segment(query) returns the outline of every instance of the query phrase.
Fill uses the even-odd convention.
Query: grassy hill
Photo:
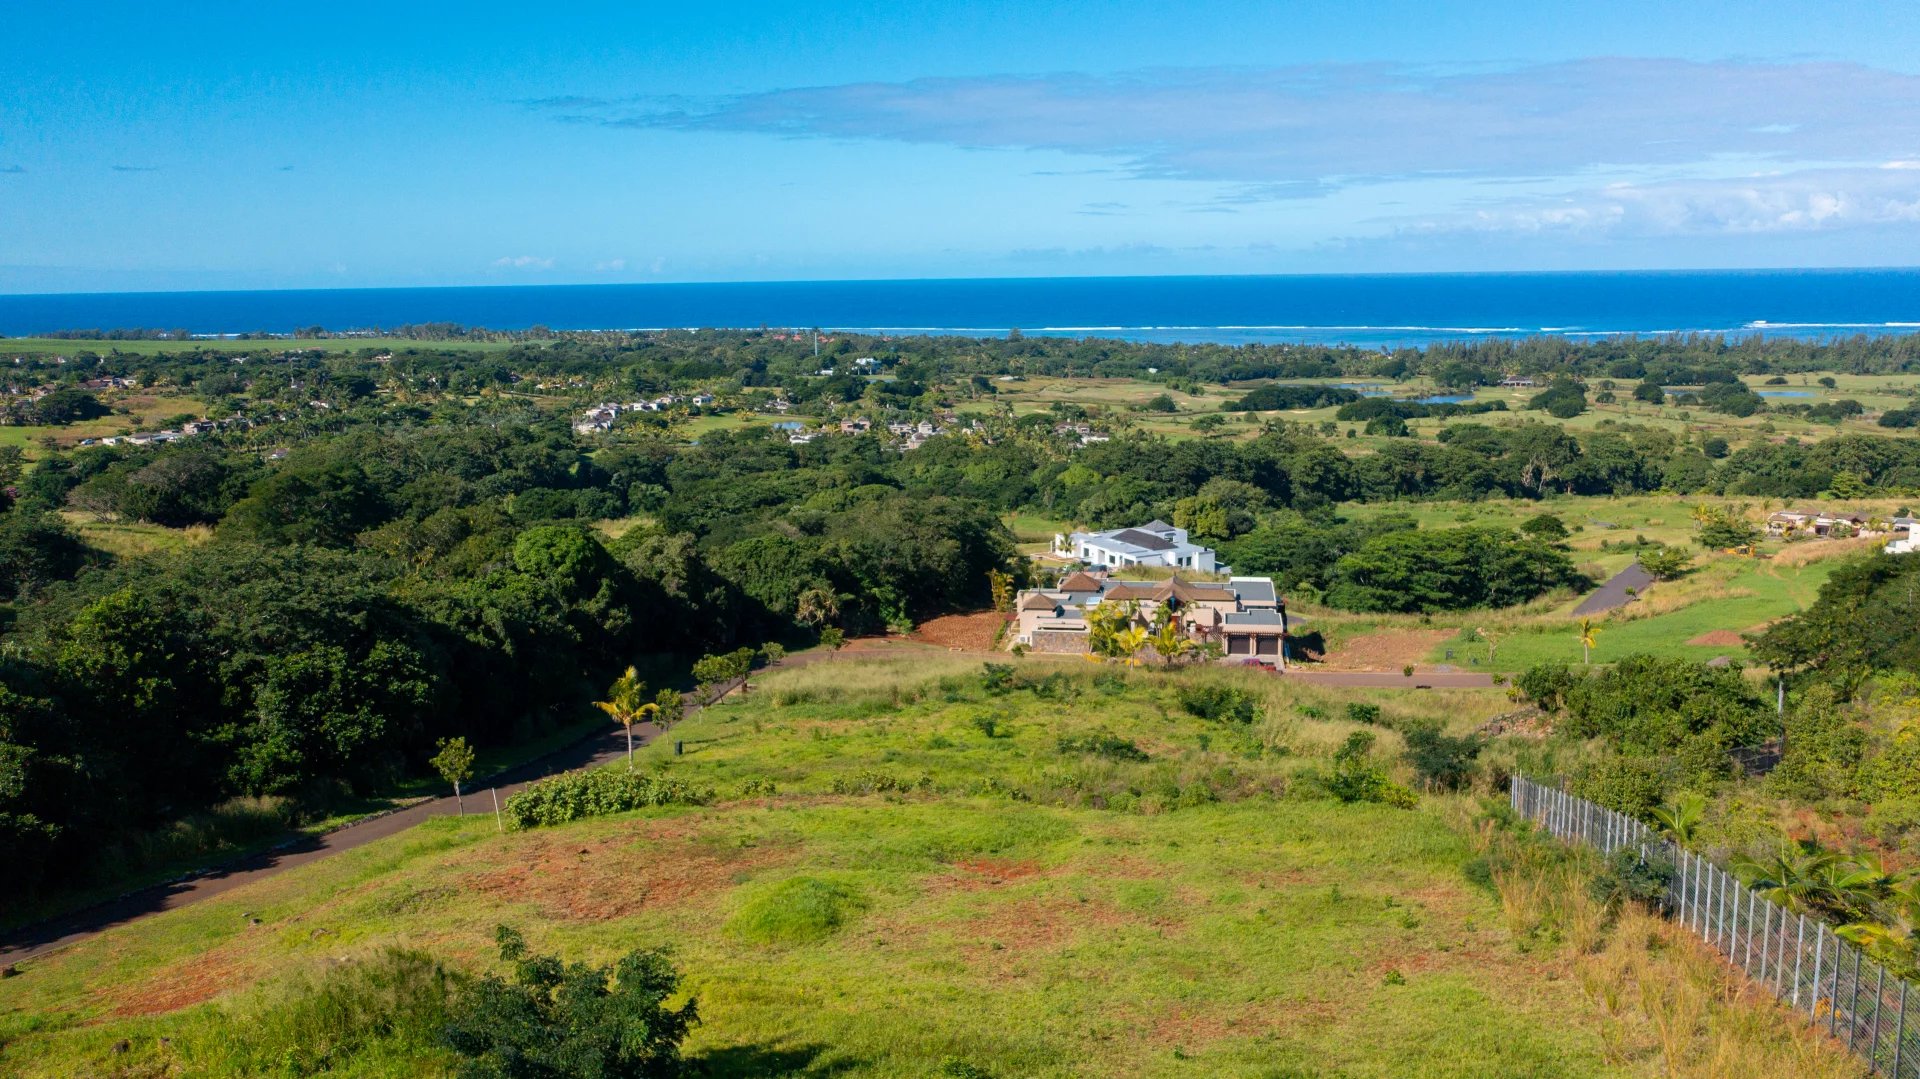
[[[1431,797],[1412,810],[1328,798],[1327,759],[1351,730],[1341,697],[1245,672],[1158,673],[1033,660],[990,678],[978,664],[944,659],[822,662],[776,673],[646,749],[638,766],[716,791],[714,804],[665,808],[500,834],[491,815],[446,820],[75,946],[0,982],[0,1072],[25,1075],[442,1074],[454,1061],[431,1043],[405,1044],[356,1001],[313,1004],[312,979],[393,944],[425,949],[458,972],[488,968],[495,924],[520,927],[537,949],[603,962],[633,947],[669,944],[704,1017],[686,1049],[711,1075],[1471,1077],[1737,1074],[1675,1069],[1674,1061],[1756,1068],[1753,1074],[1850,1075],[1842,1058],[1735,992],[1721,966],[1651,918],[1630,915],[1611,936],[1565,861],[1488,862],[1495,840],[1465,796]],[[1431,715],[1465,731],[1507,704],[1497,691],[1372,692],[1386,722]],[[1199,719],[1181,705],[1183,688],[1236,688],[1259,708],[1251,722]],[[1392,731],[1381,730],[1376,756],[1408,778]]]

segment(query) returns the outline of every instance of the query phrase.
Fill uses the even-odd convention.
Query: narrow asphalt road
[[[450,796],[419,802],[404,809],[356,822],[317,836],[301,838],[288,845],[262,852],[181,880],[151,886],[110,901],[36,924],[0,932],[0,968],[39,956],[141,918],[191,905],[286,871],[405,831],[430,817],[457,814],[457,800]],[[624,758],[627,746],[624,731],[614,726],[566,748],[478,781],[464,795],[475,805],[465,815],[492,815],[494,806],[488,792],[490,787],[503,799],[538,779],[576,769],[606,765]],[[635,724],[636,749],[661,733],[651,724]],[[688,714],[699,707],[689,700]]]
[[[1628,590],[1638,594],[1655,582],[1655,578],[1636,561],[1608,580],[1581,602],[1571,613],[1570,618],[1600,614],[1625,605],[1633,599]]]

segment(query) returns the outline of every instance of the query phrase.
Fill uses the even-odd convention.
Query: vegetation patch
[[[725,932],[738,940],[761,944],[803,944],[833,935],[870,905],[861,888],[847,880],[801,875],[748,889],[725,924]]]

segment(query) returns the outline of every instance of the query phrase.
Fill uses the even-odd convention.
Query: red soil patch
[[[1359,635],[1342,641],[1331,647],[1321,663],[1314,665],[1318,670],[1397,671],[1408,665],[1420,665],[1427,654],[1458,632],[1450,629],[1427,629],[1423,630],[1395,630]]]
[[[115,987],[104,994],[111,1003],[110,1014],[116,1017],[134,1017],[156,1015],[199,1004],[251,980],[249,968],[230,952],[217,949],[165,967],[135,985]]]
[[[1707,632],[1686,641],[1687,645],[1717,647],[1739,647],[1745,644],[1740,634],[1734,631],[1721,629]]]
[[[911,634],[911,639],[939,647],[967,651],[988,651],[994,648],[997,635],[1007,619],[1005,614],[991,610],[964,614],[944,615],[919,624]]]
[[[1064,897],[1023,899],[997,904],[969,921],[967,929],[976,939],[961,950],[969,959],[979,961],[1000,950],[1014,953],[1059,946],[1077,932],[1085,930],[1109,930],[1141,921],[1098,901],[1090,900],[1083,902]]]
[[[490,855],[497,867],[468,877],[468,884],[479,891],[511,901],[534,903],[549,917],[583,920],[604,920],[629,916],[642,910],[675,904],[696,896],[712,895],[728,890],[748,872],[789,859],[794,852],[780,848],[722,848],[657,828],[654,835],[624,835],[585,840],[543,836],[511,852]]]
[[[957,861],[952,872],[932,881],[935,887],[963,891],[978,891],[1034,877],[1042,873],[1039,864],[1031,860],[982,859]]]

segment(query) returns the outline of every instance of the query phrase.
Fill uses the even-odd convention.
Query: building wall
[[[1083,633],[1053,630],[1036,630],[1032,636],[1031,649],[1036,652],[1077,654],[1089,652],[1088,634]]]

